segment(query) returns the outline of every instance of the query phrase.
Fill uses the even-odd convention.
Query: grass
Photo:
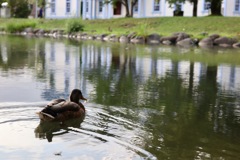
[[[135,32],[139,35],[145,36],[146,34],[157,33],[161,35],[166,36],[170,35],[176,32],[185,32],[189,34],[193,35],[193,37],[204,37],[200,34],[205,32],[209,34],[219,34],[222,36],[232,37],[240,39],[240,28],[239,30],[240,22],[240,18],[236,17],[214,17],[211,16],[207,17],[169,17],[147,18],[143,18],[139,19],[135,18],[122,18],[118,19],[98,20],[80,20],[84,26],[84,32],[89,33],[100,34],[104,33],[120,35]],[[49,30],[53,29],[57,29],[66,30],[66,27],[69,20],[67,19],[54,20],[50,19],[0,19],[0,28],[4,30],[9,23],[18,23],[22,24],[32,22],[36,23],[36,28]]]
[[[11,22],[13,23],[8,23],[6,26],[6,31],[12,33],[14,33],[22,31],[26,28],[31,27],[31,28],[35,28],[36,24],[35,22],[20,23],[15,23]]]

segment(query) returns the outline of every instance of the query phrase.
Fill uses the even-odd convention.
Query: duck
[[[39,112],[37,112],[38,115],[41,121],[41,122],[58,121],[64,122],[64,121],[75,118],[79,118],[83,120],[85,117],[85,108],[83,104],[79,101],[82,100],[87,101],[87,99],[83,97],[81,90],[77,89],[73,89],[69,97],[69,100],[61,99],[55,99],[53,100],[49,103]]]

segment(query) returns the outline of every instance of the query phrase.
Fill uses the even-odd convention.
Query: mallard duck
[[[62,122],[69,119],[76,118],[80,118],[83,120],[85,116],[85,109],[84,105],[78,100],[88,100],[83,97],[82,92],[78,89],[73,89],[70,95],[69,101],[68,101],[64,99],[56,99],[51,101],[44,109],[39,112],[37,112],[41,121],[60,121]]]

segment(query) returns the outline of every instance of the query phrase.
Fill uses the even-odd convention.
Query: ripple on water
[[[0,159],[54,159],[58,156],[59,159],[133,159],[157,159],[153,155],[136,144],[141,144],[141,138],[135,132],[143,132],[140,125],[129,121],[122,117],[116,117],[103,110],[102,106],[89,103],[87,104],[88,110],[86,117],[83,123],[79,122],[71,122],[63,124],[58,123],[54,123],[44,127],[39,124],[39,120],[35,112],[39,111],[44,106],[45,102],[41,102],[37,103],[0,103],[0,126],[1,130],[0,135]]]

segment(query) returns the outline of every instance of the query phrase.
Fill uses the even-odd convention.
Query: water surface
[[[207,63],[203,61],[194,61],[170,59],[162,55],[171,54],[201,54],[228,55],[239,54],[239,50],[221,49],[205,49],[194,48],[190,49],[166,46],[142,46],[126,44],[117,44],[97,42],[81,42],[62,40],[38,38],[29,38],[2,36],[0,40],[0,159],[117,159],[238,159],[240,154],[240,66],[236,63],[222,60],[218,62],[209,59],[215,63]],[[69,121],[63,124],[55,123],[40,124],[36,112],[42,109],[47,102],[55,98],[68,98],[69,94],[73,88],[79,88],[89,100],[85,105],[88,113],[83,123],[76,120]]]

